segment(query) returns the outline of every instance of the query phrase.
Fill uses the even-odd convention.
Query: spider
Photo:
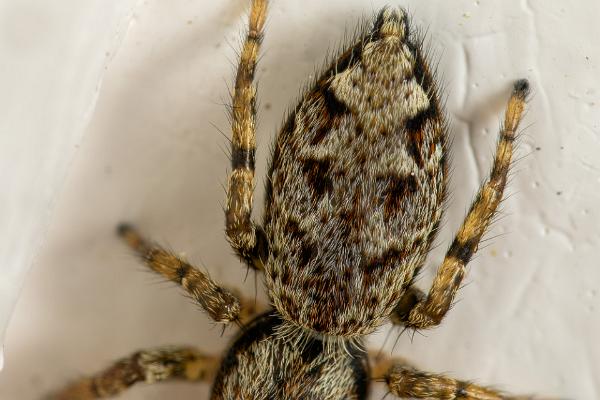
[[[121,360],[96,375],[79,380],[51,396],[55,399],[94,399],[115,396],[137,382],[154,382],[175,378],[213,383],[211,399],[366,399],[371,380],[384,381],[390,393],[400,398],[454,399],[504,399],[510,397],[496,390],[432,373],[422,372],[399,359],[374,356],[365,350],[364,337],[388,321],[405,329],[422,330],[438,326],[452,305],[468,264],[494,217],[505,188],[518,128],[530,89],[527,80],[516,81],[508,103],[490,174],[479,190],[440,267],[427,295],[413,285],[438,232],[447,193],[448,165],[447,128],[434,75],[423,53],[421,36],[414,31],[404,9],[386,7],[358,34],[354,43],[338,55],[293,108],[275,140],[266,183],[266,206],[262,225],[252,220],[255,159],[255,71],[269,0],[252,0],[247,31],[240,56],[232,97],[231,171],[228,180],[225,214],[226,237],[241,260],[263,277],[272,308],[259,314],[252,303],[223,287],[185,260],[142,237],[130,224],[119,225],[118,232],[152,270],[179,285],[202,307],[213,321],[224,324],[237,323],[242,329],[224,357],[206,354],[192,347],[168,347],[139,351]]]

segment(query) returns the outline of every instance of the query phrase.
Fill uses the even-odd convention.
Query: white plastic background
[[[129,24],[134,0],[64,0],[59,3],[43,3],[32,0],[7,0],[0,3],[0,187],[0,346],[3,341],[5,330],[20,289],[30,265],[38,253],[52,215],[52,211],[79,142],[93,113],[103,75]],[[0,347],[0,371],[3,365],[2,352]]]
[[[418,286],[426,290],[478,186],[487,174],[501,116],[514,79],[529,78],[533,92],[504,212],[471,264],[459,302],[438,329],[399,339],[392,353],[412,359],[420,368],[493,385],[515,393],[536,393],[572,399],[600,399],[600,261],[600,90],[599,1],[419,1],[392,2],[409,8],[415,24],[427,29],[430,48],[443,79],[453,142],[452,194],[438,246],[432,253]],[[137,349],[168,344],[193,344],[211,353],[223,352],[236,331],[229,328],[223,336],[201,311],[171,285],[147,273],[114,234],[116,223],[125,220],[135,223],[143,232],[181,252],[224,284],[241,287],[246,295],[254,296],[255,280],[233,255],[224,238],[222,208],[228,159],[223,151],[228,145],[217,129],[229,134],[225,109],[247,8],[246,0],[208,1],[146,1],[137,4],[121,47],[110,58],[95,109],[55,205],[44,248],[27,277],[5,339],[5,368],[0,374],[0,399],[32,399],[77,377],[100,370],[110,362]],[[258,75],[260,104],[258,133],[256,219],[261,215],[265,171],[272,137],[309,76],[361,17],[370,16],[389,1],[333,0],[273,1]],[[208,398],[209,384],[163,383],[152,386],[136,386],[121,399]],[[387,325],[369,339],[370,347],[379,350],[391,326]],[[80,32],[114,29],[113,25],[90,22]],[[399,330],[394,330],[383,351],[390,353]],[[38,78],[51,81],[56,78],[40,66]],[[376,383],[372,396],[380,399],[386,390]],[[266,300],[259,275],[258,299]],[[75,119],[68,107],[55,111]],[[89,57],[89,48],[80,51],[80,62]],[[41,157],[65,157],[59,151]],[[65,95],[55,101],[74,100]],[[34,97],[36,87],[26,87]]]

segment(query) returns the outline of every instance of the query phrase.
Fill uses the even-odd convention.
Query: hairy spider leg
[[[232,104],[230,112],[232,133],[231,146],[231,159],[232,171],[228,179],[228,185],[225,214],[226,226],[226,234],[230,244],[236,252],[249,266],[258,270],[262,270],[268,254],[268,243],[263,230],[251,220],[254,186],[256,137],[256,86],[254,82],[254,78],[259,50],[262,40],[268,5],[268,0],[253,0],[251,4],[248,29],[240,56],[232,98]]]
[[[493,166],[488,180],[482,185],[477,194],[441,265],[438,270],[431,288],[427,296],[420,296],[417,291],[409,291],[399,303],[391,317],[392,321],[402,324],[408,328],[419,329],[424,329],[439,325],[451,306],[465,274],[466,266],[477,249],[481,239],[493,219],[504,192],[513,154],[513,149],[519,123],[525,109],[529,86],[527,80],[519,80],[514,85],[513,91],[508,102],[504,123],[500,131]]]
[[[137,382],[154,383],[167,380],[179,379],[188,381],[212,382],[219,367],[220,357],[206,355],[192,347],[184,347],[168,346],[155,349],[141,350],[115,362],[103,371],[92,376],[79,379],[60,391],[47,396],[49,400],[88,400],[104,398],[115,396],[125,391]]]

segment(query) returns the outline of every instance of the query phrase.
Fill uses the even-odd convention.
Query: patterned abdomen
[[[445,191],[444,125],[429,70],[420,52],[419,43],[410,35],[405,13],[401,10],[384,9],[371,27],[356,44],[343,53],[304,96],[277,137],[267,187],[267,200],[264,226],[271,245],[271,256],[265,267],[266,281],[277,309],[286,320],[315,331],[335,335],[354,336],[368,333],[383,322],[424,260],[441,217]]]
[[[347,353],[342,347],[324,351],[325,343],[319,339],[307,337],[297,343],[279,335],[282,322],[278,316],[265,314],[258,317],[245,328],[224,357],[221,367],[213,386],[212,400],[238,399],[247,400],[279,400],[302,399],[337,400],[366,400],[369,384],[367,360],[364,353],[352,347]]]

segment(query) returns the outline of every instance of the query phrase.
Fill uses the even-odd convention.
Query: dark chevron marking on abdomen
[[[303,163],[302,170],[306,180],[307,186],[311,189],[313,194],[317,197],[321,197],[326,193],[332,194],[333,188],[333,181],[332,181],[330,168],[331,164],[330,160],[306,159]]]

